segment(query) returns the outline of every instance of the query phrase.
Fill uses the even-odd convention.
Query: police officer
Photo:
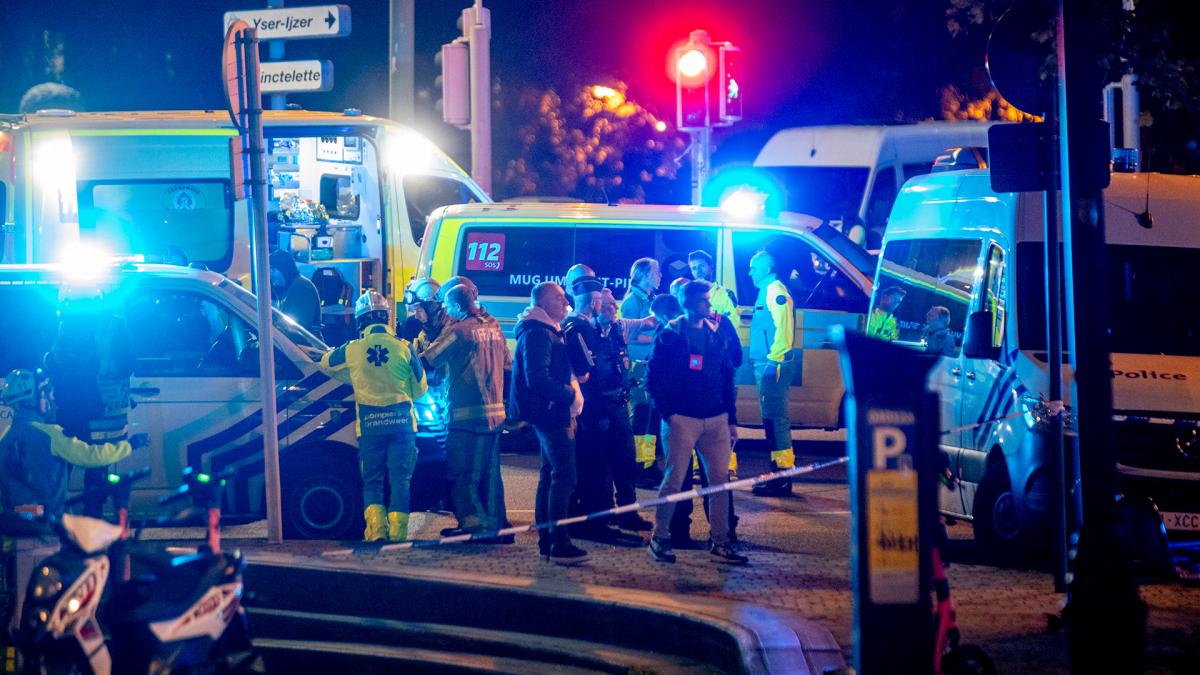
[[[790,386],[795,373],[796,363],[792,351],[794,339],[794,302],[787,288],[777,273],[777,263],[773,255],[765,251],[760,251],[751,258],[749,276],[759,291],[755,304],[750,333],[749,355],[759,394],[760,406],[768,444],[771,449],[771,466],[773,471],[792,468],[795,464],[787,406]],[[756,485],[753,489],[754,494],[762,496],[786,496],[792,493],[791,479],[781,478]]]
[[[581,382],[584,404],[578,420],[576,447],[577,481],[574,510],[579,516],[612,508],[614,479],[620,474],[622,504],[637,501],[633,493],[632,476],[634,457],[633,435],[629,423],[624,340],[608,321],[603,339],[596,322],[600,313],[603,286],[585,265],[577,265],[568,272],[575,309],[564,322],[563,329],[573,370]],[[613,543],[634,543],[605,521],[579,523],[571,528],[577,537]],[[624,518],[623,523],[641,529],[642,524]]]
[[[389,326],[389,302],[372,288],[358,298],[355,308],[355,318],[361,333],[360,337],[323,355],[322,364],[335,377],[352,384],[357,405],[356,429],[362,475],[366,527],[364,541],[377,541],[386,537],[393,542],[407,539],[410,485],[417,458],[416,439],[416,419],[413,413],[413,402],[428,391],[424,370],[411,343],[397,337]],[[384,490],[385,476],[391,491],[385,507]]]
[[[91,443],[120,442],[128,437],[128,415],[131,408],[130,382],[135,362],[130,336],[122,316],[112,310],[110,303],[96,287],[70,288],[60,306],[59,330],[46,357],[47,369],[55,384],[55,397],[60,407],[55,418],[67,434]],[[84,515],[99,518],[103,514],[104,500],[93,493],[84,493]],[[85,491],[104,482],[107,471],[104,467],[84,470]]]

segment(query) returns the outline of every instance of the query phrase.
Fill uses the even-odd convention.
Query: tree
[[[1134,73],[1139,77],[1142,113],[1139,123],[1143,130],[1143,166],[1148,169],[1185,173],[1200,171],[1200,84],[1197,61],[1200,56],[1200,45],[1190,34],[1192,5],[1168,0],[1138,0],[1135,11],[1124,11],[1121,0],[1092,0],[1104,42],[1113,48],[1099,57],[1110,81],[1118,81],[1123,74]],[[988,35],[998,19],[1020,0],[948,0],[946,11],[946,29],[957,39],[986,43]],[[1052,40],[1054,27],[1050,24],[1041,39]]]
[[[570,197],[596,202],[647,202],[671,201],[677,167],[675,158],[683,153],[684,143],[648,110],[628,99],[626,85],[619,83],[612,85],[575,86],[564,99],[554,89],[544,90],[529,86],[500,90],[497,128],[514,129],[514,133],[496,140],[500,162],[495,191],[501,197],[538,195]]]

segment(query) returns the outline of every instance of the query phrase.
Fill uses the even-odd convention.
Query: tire
[[[986,563],[1005,565],[1017,564],[1027,560],[1030,550],[1031,528],[1021,520],[1007,469],[1003,462],[996,462],[987,468],[975,494],[973,509],[974,539]]]
[[[357,466],[345,460],[331,460],[320,455],[309,454],[306,458],[290,464],[284,472],[282,501],[283,525],[287,536],[294,538],[329,540],[344,540],[360,538],[363,526],[361,476]]]

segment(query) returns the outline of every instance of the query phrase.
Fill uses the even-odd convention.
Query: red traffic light
[[[708,70],[708,63],[706,55],[698,48],[693,47],[685,50],[677,57],[677,68],[681,76],[688,78],[699,78],[706,74]]]

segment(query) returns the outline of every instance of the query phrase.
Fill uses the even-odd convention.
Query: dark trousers
[[[599,411],[586,409],[579,421],[576,442],[577,484],[571,510],[574,514],[581,515],[609,509],[614,505],[614,488],[617,506],[636,502],[635,485],[638,469],[635,459],[635,445],[627,407],[621,399],[596,401]]]
[[[541,465],[535,499],[535,522],[543,523],[567,518],[572,494],[576,484],[575,423],[573,419],[566,427],[546,427],[534,424],[534,429],[539,441],[541,460]],[[570,542],[567,527],[556,527],[549,530],[539,530],[539,540],[553,544]]]
[[[452,481],[451,498],[454,512],[460,528],[469,532],[489,531],[507,526],[507,520],[503,484],[501,479],[499,455],[499,432],[476,432],[470,430],[451,428],[447,438],[447,455],[450,477]]]

